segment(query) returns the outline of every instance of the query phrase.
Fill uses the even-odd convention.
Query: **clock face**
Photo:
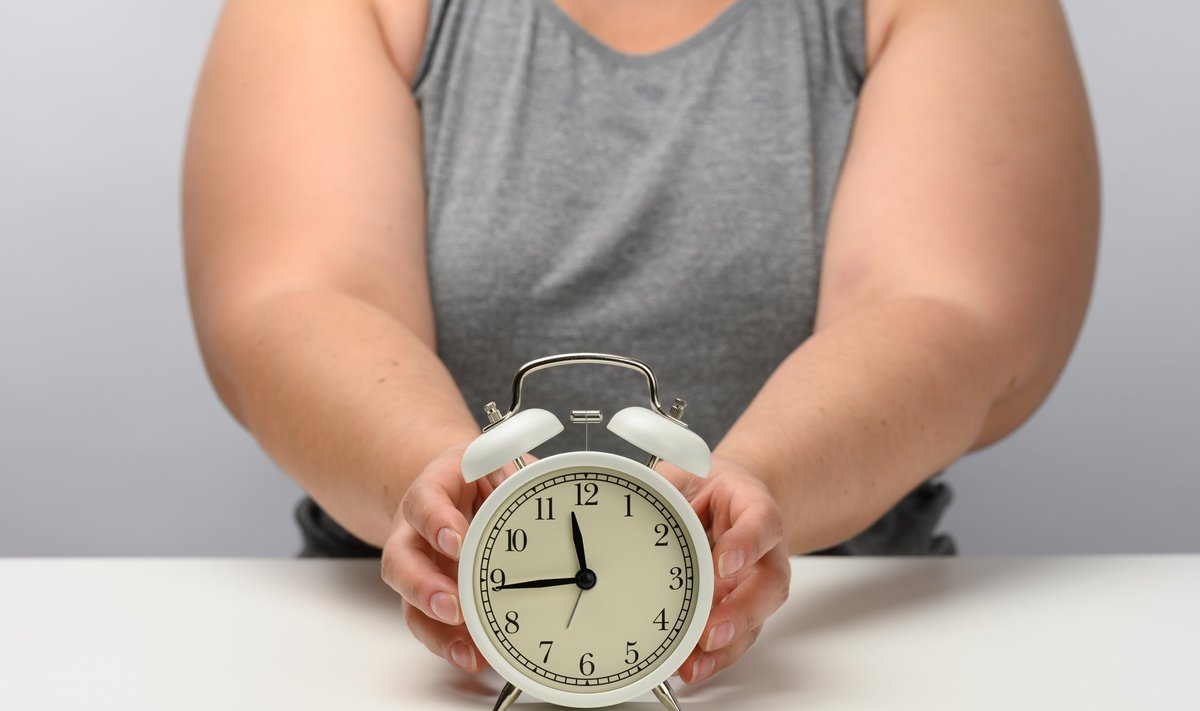
[[[590,465],[553,468],[521,484],[502,499],[484,527],[473,560],[471,587],[476,611],[488,641],[516,671],[545,687],[581,694],[611,691],[645,679],[672,657],[677,665],[683,658],[676,653],[691,629],[699,606],[707,610],[708,601],[698,604],[702,590],[696,544],[687,524],[670,501],[645,482],[613,468]],[[708,555],[705,540],[699,554]]]

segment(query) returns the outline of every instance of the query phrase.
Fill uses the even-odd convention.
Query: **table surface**
[[[794,559],[791,597],[738,666],[690,688],[675,684],[685,711],[727,709],[956,709],[1200,709],[1200,556],[971,559]],[[374,561],[218,559],[0,559],[0,709],[242,709],[489,710],[502,681],[492,672],[469,676],[455,671],[412,639],[403,623],[399,598],[380,581]],[[623,706],[648,711],[659,707],[649,697]],[[524,696],[514,711],[550,706]]]

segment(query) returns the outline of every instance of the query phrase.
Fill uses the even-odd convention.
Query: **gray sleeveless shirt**
[[[594,38],[548,0],[435,0],[415,92],[422,113],[427,202],[428,256],[440,354],[478,418],[489,399],[507,408],[512,374],[524,361],[560,352],[597,351],[632,356],[647,362],[662,381],[664,398],[686,397],[690,426],[714,447],[778,364],[812,332],[826,222],[865,70],[862,0],[739,0],[696,35],[652,56],[632,56],[615,51]],[[612,409],[645,401],[638,375],[618,369],[584,366],[543,372],[529,379],[529,402],[562,414],[574,408]],[[582,446],[568,435],[548,444],[547,452]]]
[[[640,358],[657,373],[666,399],[682,395],[691,403],[683,417],[715,447],[778,364],[812,333],[826,224],[865,72],[862,0],[739,0],[697,35],[650,56],[626,56],[597,41],[548,0],[432,0],[425,47],[413,89],[422,114],[427,205],[427,242],[438,351],[482,425],[482,404],[494,399],[506,410],[514,371],[533,358],[564,352],[601,351]],[[928,482],[910,494],[868,531],[826,552],[838,554],[953,554],[953,540],[933,531],[951,496],[944,484]],[[576,366],[537,373],[527,381],[525,404],[549,409],[565,420],[570,409],[600,409],[608,416],[625,405],[645,403],[646,387],[637,374],[612,367]],[[378,555],[379,551],[356,540],[308,499],[296,509],[308,555]],[[644,457],[593,426],[588,433],[571,430],[535,451],[541,455],[588,446]]]

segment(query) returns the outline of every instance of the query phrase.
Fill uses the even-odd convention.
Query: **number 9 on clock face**
[[[641,464],[604,452],[573,453],[542,459],[508,480],[485,502],[471,528],[463,556],[470,555],[470,575],[460,575],[460,587],[469,628],[490,663],[519,686],[538,688],[544,698],[577,706],[605,705],[645,690],[674,673],[695,644],[711,607],[711,554],[702,528],[683,496],[663,478]]]

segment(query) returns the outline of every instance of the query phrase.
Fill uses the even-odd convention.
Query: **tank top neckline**
[[[535,4],[542,8],[548,18],[594,52],[610,60],[633,65],[645,65],[660,62],[687,52],[702,44],[731,24],[754,0],[736,0],[699,30],[674,44],[648,54],[634,54],[615,49],[599,39],[572,18],[552,0],[532,0]]]

